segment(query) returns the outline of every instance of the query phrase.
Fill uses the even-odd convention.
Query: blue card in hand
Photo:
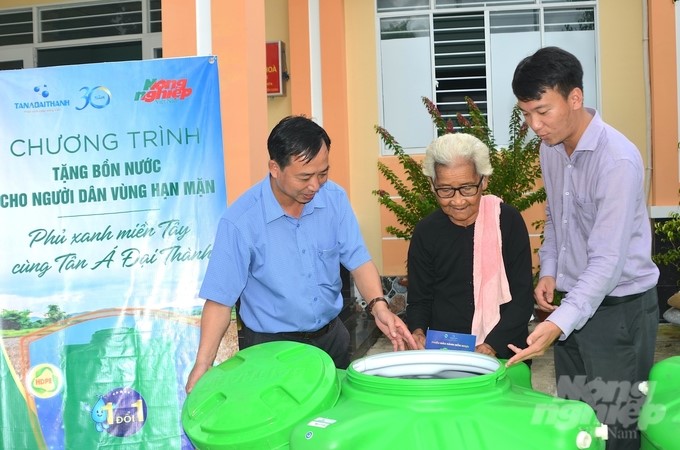
[[[426,335],[426,340],[425,349],[443,349],[469,351],[475,351],[476,336],[470,334],[454,333],[428,329]]]

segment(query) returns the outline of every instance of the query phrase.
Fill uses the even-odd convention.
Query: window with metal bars
[[[434,53],[434,71],[436,82],[436,95],[435,102],[443,116],[447,118],[455,118],[457,113],[467,114],[467,104],[465,98],[471,96],[484,113],[487,109],[487,73],[485,26],[484,14],[480,12],[471,13],[434,15],[433,19]]]
[[[33,43],[33,12],[31,9],[13,10],[12,11],[0,12],[0,46],[27,44]]]
[[[141,0],[124,1],[77,5],[65,5],[54,7],[44,7],[39,9],[39,33],[41,42],[49,42],[102,37],[141,34],[145,32],[144,27],[143,6]],[[153,22],[151,18],[151,13],[147,19],[147,29],[156,28],[160,31],[160,0],[156,2],[151,2],[150,9],[154,13]],[[157,7],[158,11],[152,10],[153,6]]]
[[[147,10],[144,9],[142,0],[130,0],[113,2],[100,2],[93,4],[65,4],[0,12],[0,46],[27,44],[33,43],[34,28],[38,29],[39,42],[54,42],[78,39],[96,38],[147,33],[157,33],[162,31],[161,12],[161,0],[149,0]],[[34,11],[37,11],[38,20],[34,22]]]
[[[432,124],[419,118],[426,114],[420,98],[424,95],[434,101],[445,118],[455,118],[458,113],[467,114],[466,98],[471,98],[485,115],[499,143],[503,143],[514,101],[510,86],[512,72],[520,59],[545,45],[559,45],[577,55],[584,66],[586,101],[597,108],[597,66],[595,58],[595,0],[377,0],[377,10],[381,33],[379,45],[382,125],[395,135],[408,152],[421,153],[433,137]]]
[[[95,2],[65,2],[27,8],[0,11],[0,69],[9,69],[98,62],[130,60],[162,57],[161,39],[162,23],[161,0],[103,0]]]

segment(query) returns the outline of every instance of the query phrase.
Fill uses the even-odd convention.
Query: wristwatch
[[[386,303],[389,307],[389,303],[388,300],[384,297],[379,297],[372,299],[367,305],[365,309],[367,313],[372,314],[372,310],[376,303],[382,301]]]

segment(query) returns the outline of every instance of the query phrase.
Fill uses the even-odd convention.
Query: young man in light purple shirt
[[[659,271],[651,259],[652,235],[644,189],[644,171],[640,152],[625,136],[604,122],[595,110],[583,106],[582,66],[574,55],[557,47],[546,47],[521,61],[515,70],[512,87],[527,123],[542,140],[540,155],[542,174],[547,196],[545,239],[540,249],[540,277],[534,292],[537,307],[552,314],[528,336],[526,349],[509,346],[517,354],[508,361],[508,365],[542,355],[555,341],[554,352],[558,396],[585,401],[592,406],[601,421],[609,426],[607,449],[639,449],[638,414],[644,400],[636,385],[646,379],[653,364],[658,321],[658,305],[656,287]],[[555,290],[565,294],[559,306],[553,304]]]
[[[206,299],[201,318],[201,336],[195,363],[186,383],[186,391],[190,392],[198,380],[213,364],[221,341],[230,323],[232,307],[239,301],[242,323],[240,349],[265,342],[286,340],[306,343],[320,348],[330,355],[338,368],[346,368],[349,363],[350,334],[338,316],[342,307],[340,267],[344,266],[351,274],[359,292],[368,302],[367,311],[374,316],[376,325],[392,342],[395,350],[417,347],[404,322],[389,310],[378,272],[364,244],[357,221],[344,189],[328,179],[330,138],[322,127],[304,116],[290,116],[281,120],[270,133],[267,144],[270,158],[268,175],[238,198],[225,212],[219,223],[214,246],[199,296]]]

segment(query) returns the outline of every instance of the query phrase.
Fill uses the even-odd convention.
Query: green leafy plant
[[[655,234],[660,238],[661,242],[666,243],[668,246],[666,250],[655,253],[652,258],[656,264],[663,265],[673,268],[680,273],[680,213],[676,212],[671,212],[668,220],[656,222],[654,225]],[[676,285],[680,288],[680,278],[676,281]]]
[[[469,119],[458,113],[456,120],[459,132],[451,119],[445,120],[434,103],[424,96],[422,100],[436,128],[438,137],[446,133],[461,132],[474,135],[486,144],[490,151],[490,158],[494,172],[490,179],[486,192],[496,195],[522,212],[533,204],[545,201],[545,192],[542,187],[538,188],[537,183],[541,176],[538,154],[540,141],[537,137],[529,138],[528,129],[517,106],[513,109],[509,126],[510,142],[507,148],[500,147],[496,144],[491,131],[483,114],[470,98],[466,98],[468,106]],[[372,193],[378,197],[378,202],[394,214],[400,227],[387,226],[385,231],[397,237],[409,240],[415,226],[419,221],[437,208],[438,204],[431,187],[430,179],[423,174],[421,163],[406,153],[393,136],[384,128],[376,126],[376,130],[387,148],[392,150],[406,175],[404,180],[384,163],[378,161],[378,170],[394,189],[396,196],[384,190],[376,190]]]
[[[404,171],[407,180],[401,179],[395,172],[382,162],[378,162],[378,170],[394,188],[400,199],[395,199],[385,190],[376,190],[372,193],[378,196],[378,201],[394,214],[401,227],[387,226],[386,231],[395,236],[409,241],[415,226],[420,220],[438,207],[438,203],[430,186],[430,179],[422,173],[422,164],[408,155],[388,131],[377,125],[376,130],[387,147],[393,151]]]

